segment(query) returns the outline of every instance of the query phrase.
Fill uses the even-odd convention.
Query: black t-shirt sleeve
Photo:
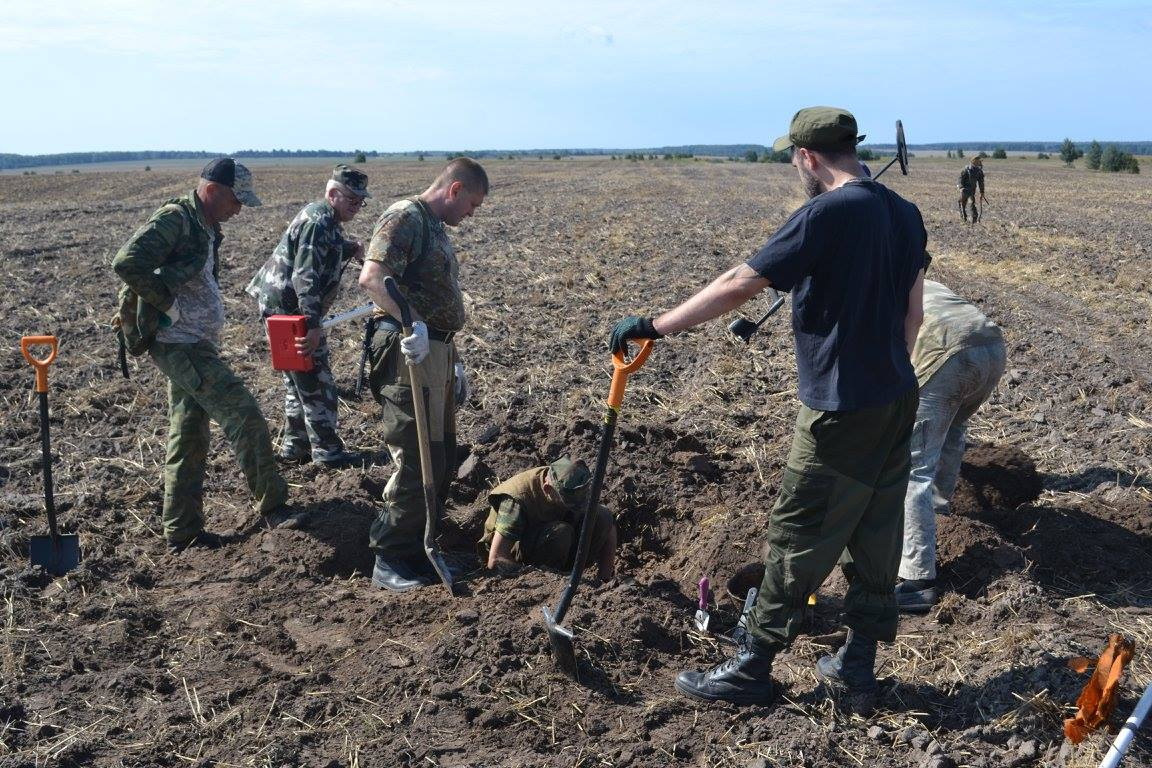
[[[791,291],[797,282],[813,271],[813,267],[825,249],[825,241],[830,234],[829,228],[819,225],[820,208],[810,203],[796,211],[756,254],[747,262],[748,266],[770,282],[773,288],[786,292]]]

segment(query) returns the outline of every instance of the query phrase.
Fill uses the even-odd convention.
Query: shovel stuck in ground
[[[578,672],[573,632],[561,625],[581,578],[587,557],[593,520],[598,505],[615,428],[623,400],[628,377],[643,365],[651,352],[652,340],[643,340],[635,357],[630,361],[625,360],[622,352],[613,353],[613,372],[594,473],[587,498],[573,567],[567,584],[554,612],[545,606],[543,610],[544,622],[549,635],[553,657],[559,667],[573,679],[578,679]]]
[[[49,429],[48,384],[48,368],[57,357],[58,343],[55,336],[26,336],[21,338],[21,350],[23,355],[36,371],[36,389],[39,400],[45,503],[50,535],[32,535],[30,543],[30,560],[32,565],[38,565],[54,575],[63,575],[77,566],[80,558],[79,537],[75,534],[59,534],[54,506]],[[33,356],[30,349],[35,346],[49,346],[50,351],[47,357],[42,359]]]
[[[424,537],[424,547],[426,555],[433,568],[451,595],[455,596],[452,574],[443,558],[436,540],[439,514],[439,508],[428,433],[427,408],[423,393],[423,378],[420,365],[406,365],[409,376],[418,438],[420,463],[426,510],[426,521]],[[383,285],[400,310],[403,336],[410,336],[412,332],[411,310],[407,300],[392,277],[386,277]]]

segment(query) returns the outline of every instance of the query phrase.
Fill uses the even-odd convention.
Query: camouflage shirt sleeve
[[[410,201],[404,201],[385,211],[375,225],[365,259],[380,263],[396,276],[402,275],[409,264],[418,254],[418,247],[423,236],[423,220],[418,206]]]
[[[176,248],[184,229],[184,213],[176,206],[166,206],[159,211],[124,244],[113,259],[112,267],[124,283],[144,301],[162,311],[169,310],[174,300],[176,286],[170,286],[164,280],[161,268]]]
[[[510,541],[518,541],[522,537],[525,523],[522,506],[515,498],[509,496],[502,499],[497,509],[494,530]]]
[[[978,168],[976,174],[976,179],[979,189],[980,194],[984,196],[985,190],[985,179],[983,170]]]
[[[292,284],[297,296],[300,313],[306,317],[307,326],[310,330],[319,328],[325,313],[325,298],[331,288],[326,277],[339,273],[338,265],[342,255],[342,240],[331,232],[322,222],[308,221],[303,224],[299,232],[292,274]]]

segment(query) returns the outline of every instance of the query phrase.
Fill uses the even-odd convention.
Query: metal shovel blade
[[[62,534],[55,538],[50,535],[33,535],[30,540],[30,561],[32,565],[43,567],[45,571],[57,576],[62,575],[74,569],[80,561],[80,553],[79,536],[75,534]]]
[[[555,622],[553,613],[546,605],[542,610],[546,627],[549,637],[554,661],[561,670],[574,679],[578,679],[578,670],[574,644],[574,635],[572,631]]]

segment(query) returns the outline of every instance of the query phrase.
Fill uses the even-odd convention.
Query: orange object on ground
[[[1087,735],[1107,722],[1115,708],[1120,678],[1126,665],[1133,658],[1135,643],[1118,634],[1110,634],[1107,646],[1096,661],[1096,669],[1077,699],[1078,710],[1075,716],[1064,721],[1064,734],[1074,744],[1080,743]],[[1092,658],[1076,657],[1068,661],[1068,667],[1079,673],[1085,672],[1092,664]]]

